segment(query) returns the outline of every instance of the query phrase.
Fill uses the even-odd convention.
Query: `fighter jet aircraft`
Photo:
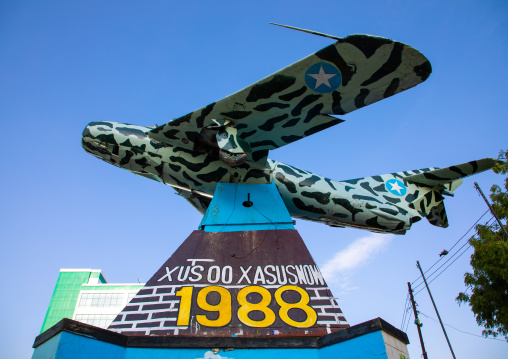
[[[275,183],[292,217],[319,222],[338,227],[353,227],[378,232],[403,234],[416,222],[425,217],[434,225],[447,228],[448,223],[442,195],[451,195],[462,182],[461,178],[490,169],[497,161],[493,159],[483,159],[441,169],[427,168],[349,180],[336,181],[268,158],[268,152],[343,122],[332,115],[343,115],[406,90],[425,81],[431,73],[431,64],[420,52],[405,44],[384,38],[367,35],[352,35],[342,38],[316,33],[337,40],[335,43],[223,99],[160,126],[150,127],[113,122],[90,122],[82,134],[82,147],[89,153],[115,166],[171,186],[200,212],[205,213],[218,182],[250,184]]]

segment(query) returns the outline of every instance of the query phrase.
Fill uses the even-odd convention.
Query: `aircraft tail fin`
[[[444,202],[441,202],[436,206],[431,209],[429,214],[426,217],[430,224],[434,225],[435,226],[443,228],[447,228],[448,226],[448,220],[444,204]]]
[[[408,205],[408,207],[417,211],[420,217],[425,217],[433,225],[444,228],[448,227],[448,221],[444,204],[444,195],[453,196],[453,192],[463,183],[462,179],[458,179],[447,183],[441,183],[438,185],[431,187],[426,185],[422,185],[418,183],[413,184],[408,180],[409,187],[412,187],[413,195],[412,193],[413,200]]]
[[[443,195],[454,196],[453,192],[463,183],[462,179],[471,175],[485,171],[491,168],[500,161],[490,158],[486,158],[440,169],[422,170],[421,173],[410,175],[403,178],[408,182],[417,185],[418,189],[415,199],[409,206],[415,209],[433,225],[444,228],[448,227],[448,221],[443,201],[444,199]]]

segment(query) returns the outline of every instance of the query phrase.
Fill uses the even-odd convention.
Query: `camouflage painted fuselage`
[[[112,122],[92,122],[84,129],[82,140],[83,148],[88,152],[109,163],[129,171],[171,186],[202,213],[206,210],[218,182],[242,183],[246,184],[275,183],[292,217],[320,222],[333,226],[343,226],[361,228],[379,232],[388,232],[402,234],[411,227],[412,223],[432,214],[432,209],[439,208],[443,198],[439,193],[427,186],[406,182],[404,177],[434,170],[431,168],[344,181],[335,181],[276,161],[268,160],[266,168],[256,168],[247,162],[237,167],[231,167],[225,164],[215,155],[198,153],[185,149],[164,144],[152,139],[145,134],[153,128]],[[403,195],[397,195],[389,191],[386,182],[393,179],[398,179],[404,183],[407,189]],[[460,184],[459,180],[447,188],[452,191]],[[446,226],[446,221],[442,221],[441,226]]]
[[[116,166],[171,186],[202,213],[206,210],[218,182],[250,184],[275,183],[292,217],[321,222],[333,226],[356,227],[380,232],[403,233],[424,216],[434,225],[446,228],[448,224],[442,195],[451,195],[461,182],[461,178],[491,168],[496,162],[490,158],[441,169],[430,168],[343,181],[335,181],[267,158],[268,152],[344,122],[331,115],[343,115],[397,94],[424,82],[432,71],[430,63],[421,53],[406,44],[370,35],[351,35],[338,41],[227,97],[160,126],[147,127],[111,122],[92,122],[84,129],[82,143],[86,151]]]

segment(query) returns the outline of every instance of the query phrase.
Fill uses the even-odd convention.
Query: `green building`
[[[128,303],[131,299],[144,285],[143,283],[127,284],[109,284],[106,279],[101,270],[93,269],[61,269],[42,327],[41,333],[54,325],[64,318],[68,318],[106,329],[116,316]]]

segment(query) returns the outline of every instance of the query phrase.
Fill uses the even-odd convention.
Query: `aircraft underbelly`
[[[128,147],[119,141],[119,156],[113,156],[110,148],[102,148],[96,144],[97,155],[106,161],[133,173],[174,187],[186,191],[212,197],[218,182],[256,184],[274,182],[279,190],[280,194],[292,217],[325,223],[334,226],[344,226],[362,228],[380,232],[400,232],[410,228],[410,220],[399,214],[393,214],[393,210],[377,206],[375,210],[351,187],[315,174],[287,165],[269,160],[267,162],[268,170],[246,164],[235,167],[226,166],[222,161],[207,154],[201,154],[172,147],[154,148],[150,142],[142,139],[130,138]]]
[[[384,202],[371,194],[367,196],[365,192],[342,182],[337,182],[315,174],[287,165],[276,162],[272,170],[272,179],[275,183],[292,217],[321,222],[332,226],[343,227],[352,227],[366,229],[378,232],[403,233],[411,227],[411,221],[407,212],[399,211],[393,205]]]

